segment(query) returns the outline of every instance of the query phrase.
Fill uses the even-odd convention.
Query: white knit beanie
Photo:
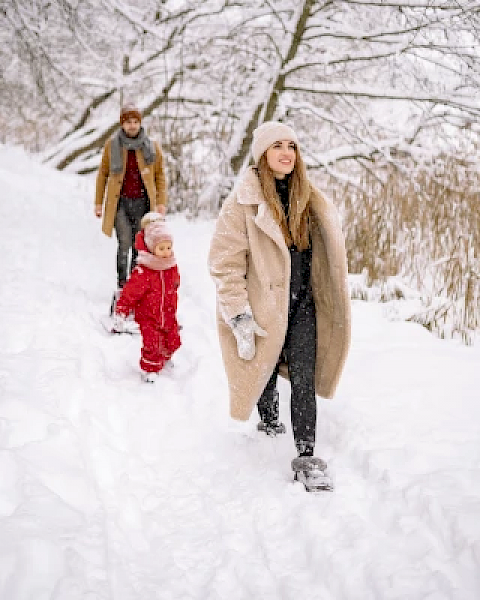
[[[162,215],[162,212],[158,211],[150,211],[145,214],[142,218],[140,224],[141,229],[145,229],[149,224],[158,221],[165,221],[164,212]]]
[[[253,133],[252,153],[255,164],[257,164],[263,154],[271,145],[277,141],[287,140],[292,141],[298,146],[299,142],[296,134],[292,128],[284,124],[277,121],[267,121],[255,129]]]

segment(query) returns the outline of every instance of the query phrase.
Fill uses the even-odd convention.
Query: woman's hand
[[[229,324],[235,337],[237,344],[237,350],[239,357],[245,360],[252,360],[256,354],[255,335],[263,337],[267,336],[267,332],[258,325],[251,314],[246,312],[237,316],[230,320]]]

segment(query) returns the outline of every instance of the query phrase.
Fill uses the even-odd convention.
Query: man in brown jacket
[[[121,128],[106,142],[96,181],[95,212],[96,217],[103,218],[102,230],[107,236],[111,236],[114,227],[118,241],[117,262],[117,280],[118,288],[122,288],[134,267],[137,253],[134,247],[135,236],[140,229],[141,218],[149,211],[155,211],[165,213],[167,200],[166,181],[163,164],[163,156],[159,145],[149,139],[141,125],[141,113],[135,105],[130,103],[123,106],[120,113]]]

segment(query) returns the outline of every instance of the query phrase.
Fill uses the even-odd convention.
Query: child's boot
[[[141,375],[142,381],[146,382],[147,383],[155,383],[158,378],[158,373],[156,372],[150,372],[142,371]]]

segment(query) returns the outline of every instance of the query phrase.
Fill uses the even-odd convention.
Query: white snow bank
[[[255,415],[242,434],[229,427],[226,384],[215,330],[214,291],[207,272],[206,259],[213,222],[171,218],[181,277],[179,316],[183,326],[183,345],[175,358],[175,371],[152,386],[141,383],[138,375],[139,337],[107,337],[99,325],[99,316],[106,312],[115,280],[115,241],[100,235],[100,222],[93,217],[93,179],[61,174],[37,164],[18,149],[0,147],[0,219],[3,267],[0,306],[0,596],[4,600],[298,600],[476,600],[480,595],[480,456],[479,349],[437,339],[416,324],[387,321],[383,305],[354,301],[352,350],[335,401],[319,401],[317,454],[328,460],[337,486],[334,492],[314,497],[292,482],[289,465],[294,449],[289,422],[288,385],[281,383],[281,410],[288,434],[273,440],[255,432]]]

